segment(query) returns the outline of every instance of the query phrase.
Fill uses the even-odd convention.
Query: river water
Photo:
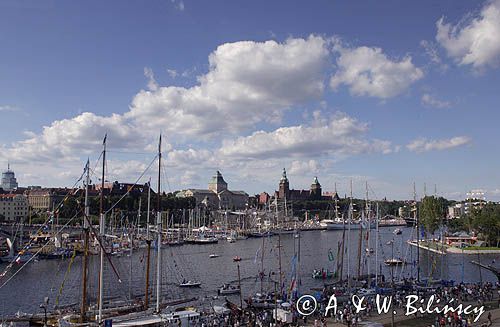
[[[239,255],[242,259],[239,263],[244,298],[261,289],[261,282],[258,274],[261,269],[261,255],[266,276],[272,275],[271,279],[278,280],[278,236],[263,238],[251,238],[231,243],[222,240],[212,245],[188,245],[162,248],[162,265],[161,292],[163,299],[174,299],[196,297],[211,302],[222,284],[230,282],[237,283],[237,265],[232,258]],[[0,314],[4,316],[14,314],[19,311],[28,313],[41,312],[39,305],[44,301],[44,297],[49,297],[49,306],[77,304],[81,296],[81,271],[82,257],[59,260],[42,260],[30,263],[0,289]],[[416,277],[416,248],[409,247],[406,242],[412,235],[412,228],[403,228],[402,235],[393,235],[393,228],[386,227],[379,230],[378,263],[374,253],[369,256],[362,250],[362,273],[374,273],[376,263],[387,278]],[[342,237],[342,231],[305,231],[300,234],[300,264],[297,268],[301,277],[300,292],[312,294],[311,287],[321,287],[324,281],[311,278],[312,269],[324,269],[334,270],[337,258],[337,246]],[[471,264],[472,259],[489,265],[500,259],[498,255],[449,255],[444,256],[420,250],[420,272],[421,280],[428,277],[450,279],[460,282],[497,281],[494,275]],[[120,278],[120,282],[107,260],[104,273],[105,297],[124,299],[144,294],[146,257],[146,249],[139,249],[128,255],[111,258]],[[292,268],[292,258],[297,251],[299,240],[292,234],[281,235],[281,264],[286,286],[290,284]],[[346,252],[344,256],[344,278],[347,274],[348,266],[352,276],[356,276],[358,271],[358,255],[359,231],[352,230],[346,237],[346,246],[350,260],[348,265]],[[98,256],[92,256],[90,262],[89,296],[94,303],[97,294]],[[176,286],[183,278],[203,282],[200,289],[182,289]],[[391,268],[384,265],[383,261],[392,257],[404,259],[409,264],[403,268]],[[151,271],[152,289],[156,289],[156,269],[155,250],[152,250]],[[266,290],[273,290],[276,285],[265,281],[262,286]],[[373,230],[370,241],[370,247],[375,248],[375,234]],[[4,283],[16,269],[0,279],[0,284]],[[239,303],[239,295],[229,297],[235,302]],[[218,258],[208,258],[211,253],[219,254]],[[5,270],[6,264],[0,264],[1,271]]]

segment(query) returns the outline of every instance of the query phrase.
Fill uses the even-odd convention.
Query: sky
[[[470,190],[484,190],[487,200],[500,200],[499,146],[500,54],[500,1],[445,0],[441,1],[201,1],[179,0],[147,1],[4,1],[0,3],[0,168],[5,169],[9,161],[21,185],[73,186],[80,176],[88,157],[92,162],[94,183],[100,173],[98,161],[103,137],[107,134],[107,181],[144,182],[157,174],[154,163],[159,134],[163,134],[163,190],[168,191],[190,188],[204,188],[215,171],[220,169],[231,190],[243,190],[250,194],[276,191],[283,167],[287,170],[291,189],[308,189],[316,175],[326,192],[337,188],[340,195],[347,194],[352,179],[354,196],[363,196],[368,182],[370,199],[412,199],[414,182],[419,196],[436,193],[451,199],[462,199]]]

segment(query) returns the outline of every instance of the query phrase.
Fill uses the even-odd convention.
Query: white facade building
[[[2,194],[0,197],[0,216],[3,216],[4,221],[20,221],[28,217],[28,200],[25,195],[15,194]]]
[[[209,207],[219,209],[228,209],[230,210],[235,209],[237,210],[246,209],[248,203],[249,197],[247,193],[243,191],[232,191],[228,190],[228,185],[225,181],[221,173],[217,171],[208,184],[208,189],[189,189],[181,191],[176,195],[179,197],[195,197],[197,205],[201,203]]]

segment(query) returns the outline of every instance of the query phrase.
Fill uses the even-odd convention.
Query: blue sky
[[[4,1],[0,3],[0,151],[0,165],[10,161],[22,185],[72,185],[87,156],[97,160],[103,133],[109,133],[110,161],[107,168],[111,179],[133,181],[154,157],[154,142],[161,130],[165,136],[167,190],[204,186],[216,168],[222,171],[230,187],[252,193],[276,189],[282,167],[287,167],[293,188],[307,188],[316,174],[326,190],[331,190],[335,182],[344,194],[352,177],[357,195],[363,194],[365,180],[371,185],[372,197],[410,198],[414,180],[421,196],[425,182],[430,194],[437,183],[438,194],[457,199],[473,188],[486,190],[488,199],[500,200],[498,137],[500,82],[500,1],[362,1],[163,1]]]

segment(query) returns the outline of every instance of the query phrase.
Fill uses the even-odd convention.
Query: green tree
[[[472,214],[472,224],[473,228],[483,235],[485,239],[489,246],[498,246],[500,242],[500,205],[491,203],[482,208],[478,210],[474,210]]]
[[[425,196],[420,203],[419,212],[420,223],[424,225],[426,231],[432,233],[437,230],[439,226],[440,226],[445,215],[445,208],[447,207],[448,201],[441,197],[429,196]]]

